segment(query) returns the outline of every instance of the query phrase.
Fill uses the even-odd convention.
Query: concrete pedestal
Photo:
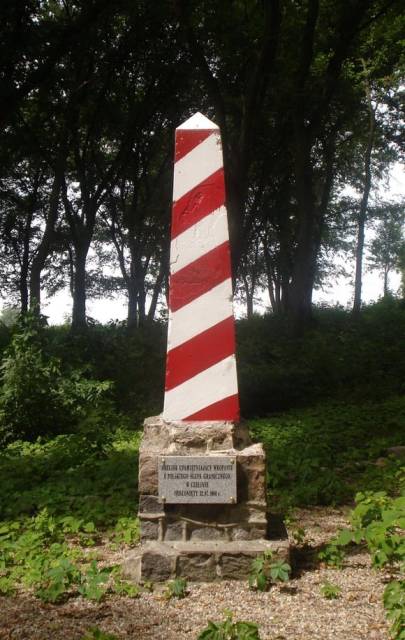
[[[288,538],[269,539],[270,526],[266,498],[266,475],[265,454],[261,444],[252,444],[246,427],[243,423],[219,422],[168,422],[159,417],[145,419],[143,439],[140,449],[139,472],[139,513],[141,532],[141,545],[127,556],[122,573],[137,581],[147,580],[160,581],[178,576],[197,581],[208,581],[218,579],[245,579],[250,572],[252,558],[270,549],[276,557],[287,561],[289,557]],[[233,504],[165,504],[158,500],[158,458],[162,456],[214,456],[219,455],[236,457],[237,479],[237,501]]]

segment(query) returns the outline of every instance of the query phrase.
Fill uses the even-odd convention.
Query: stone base
[[[161,581],[178,576],[184,576],[191,580],[239,579],[246,578],[250,572],[252,559],[270,549],[276,557],[287,559],[289,555],[288,538],[281,533],[275,536],[270,533],[274,526],[274,519],[268,516],[268,507],[266,497],[266,465],[264,447],[259,443],[251,444],[246,424],[226,422],[167,422],[159,416],[145,420],[139,460],[139,514],[142,546],[127,557],[123,567],[124,573],[133,579]],[[167,504],[158,494],[158,460],[160,456],[229,456],[236,461],[236,502],[218,504]]]
[[[275,559],[289,562],[289,545],[288,540],[262,540],[225,542],[221,541],[175,542],[147,542],[127,556],[122,569],[123,577],[136,582],[148,581],[161,582],[181,576],[191,581],[239,580],[246,579],[251,572],[252,560],[266,551],[271,551]]]

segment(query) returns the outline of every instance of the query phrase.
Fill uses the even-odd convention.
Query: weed
[[[344,552],[343,548],[352,542],[365,544],[371,556],[373,566],[378,569],[388,567],[393,573],[397,570],[403,571],[405,567],[405,540],[403,533],[405,526],[405,495],[390,497],[383,491],[377,492],[361,492],[356,495],[356,505],[350,516],[351,528],[342,529],[334,539],[319,555],[320,559],[336,565],[337,561],[342,562]],[[383,600],[387,617],[391,624],[391,637],[395,640],[405,640],[405,581],[392,580],[387,586],[384,592]],[[397,475],[399,489],[405,489],[405,476],[402,472]]]
[[[396,640],[405,640],[405,580],[399,581],[392,581],[386,586],[383,597],[383,601],[386,612],[386,616],[391,623],[390,633],[392,638]]]
[[[209,621],[207,626],[198,636],[197,640],[260,640],[258,625],[252,622],[244,621],[233,622],[233,617],[231,611],[225,611],[226,615],[225,620],[218,622]]]
[[[323,549],[318,553],[318,559],[323,562],[329,566],[336,568],[342,568],[345,555],[344,551],[336,543],[330,543],[325,545]]]
[[[166,599],[177,598],[181,599],[187,596],[187,583],[186,579],[182,578],[176,578],[173,580],[168,582],[167,585],[166,590],[164,595]]]
[[[282,561],[272,561],[273,555],[271,551],[267,551],[255,558],[252,563],[252,569],[249,578],[249,584],[250,588],[255,588],[260,591],[264,591],[268,589],[271,584],[279,581],[284,582],[288,581],[291,570],[290,565]]]
[[[121,517],[117,522],[115,526],[113,534],[113,538],[115,546],[119,546],[124,545],[132,546],[138,543],[140,538],[139,519],[136,517]]]
[[[130,582],[121,580],[116,580],[113,587],[113,590],[116,594],[125,596],[131,598],[137,598],[141,595],[141,590],[139,586]]]
[[[85,573],[81,575],[80,582],[78,589],[79,593],[84,597],[91,600],[100,601],[107,591],[107,583],[110,573],[110,568],[99,569],[96,562],[93,560],[89,568]]]
[[[327,599],[336,599],[340,597],[341,592],[341,588],[337,585],[329,582],[326,582],[321,585],[320,590],[322,595]]]

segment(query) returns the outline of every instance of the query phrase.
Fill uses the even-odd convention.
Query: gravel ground
[[[161,639],[166,640],[195,640],[209,619],[218,620],[223,619],[225,609],[232,610],[235,620],[243,619],[256,622],[259,626],[261,640],[388,640],[389,635],[382,604],[383,576],[372,570],[368,556],[365,552],[350,554],[342,570],[331,569],[317,565],[314,561],[316,551],[320,544],[330,539],[338,527],[345,525],[345,510],[318,508],[297,512],[297,522],[307,531],[304,544],[293,549],[295,561],[295,575],[286,586],[276,586],[266,593],[252,592],[244,582],[226,582],[211,584],[189,584],[189,595],[183,600],[165,600],[160,592],[144,593],[137,599],[113,596],[97,605],[81,598],[73,598],[61,605],[44,604],[29,595],[22,595],[12,598],[0,597],[0,638],[6,640],[79,640],[89,627],[96,626],[106,632],[113,633],[123,640]],[[320,587],[326,580],[341,587],[340,598],[328,601],[320,594]]]

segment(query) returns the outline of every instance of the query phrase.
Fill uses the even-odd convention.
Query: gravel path
[[[259,625],[261,640],[387,640],[389,636],[382,603],[383,576],[371,569],[368,556],[365,552],[350,554],[342,570],[317,566],[314,560],[316,549],[333,535],[337,528],[345,524],[345,510],[319,508],[297,512],[297,522],[307,530],[304,544],[294,550],[296,574],[287,585],[274,587],[267,593],[252,592],[244,582],[226,582],[211,584],[189,584],[189,595],[183,600],[165,600],[160,592],[144,593],[136,600],[114,596],[97,605],[80,598],[72,599],[61,605],[44,604],[29,595],[22,595],[12,598],[0,597],[0,638],[6,640],[78,640],[91,626],[97,626],[105,632],[114,633],[122,640],[160,639],[165,640],[196,640],[199,631],[205,627],[208,619],[221,620],[225,609],[232,610],[235,620],[242,619],[254,621]],[[340,598],[328,601],[320,594],[320,587],[326,580],[341,587]]]

